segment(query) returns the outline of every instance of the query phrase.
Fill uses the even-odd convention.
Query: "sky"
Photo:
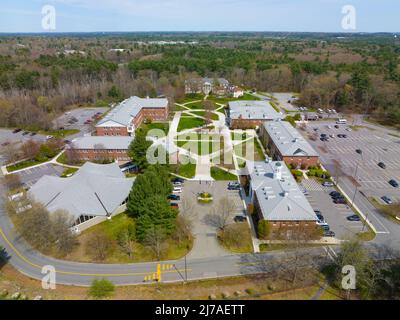
[[[394,0],[0,0],[0,32],[91,32],[106,31],[113,32],[120,31],[124,32],[143,31],[267,31],[312,32],[400,32],[400,0]],[[342,10],[345,5],[352,5],[355,10],[355,29],[343,29],[342,21],[349,12],[343,15]],[[48,11],[42,14],[42,8],[47,5],[53,6],[55,10],[55,20],[52,15],[47,15]]]

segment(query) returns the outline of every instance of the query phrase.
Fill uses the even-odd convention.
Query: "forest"
[[[104,106],[133,95],[144,96],[167,96],[173,101],[183,98],[185,79],[199,76],[224,77],[234,84],[250,89],[254,88],[263,92],[299,92],[300,98],[299,103],[310,108],[335,108],[345,113],[356,112],[366,114],[374,120],[389,125],[400,125],[400,60],[400,40],[389,34],[292,34],[288,35],[255,33],[140,33],[136,34],[58,34],[50,36],[26,35],[3,35],[0,39],[0,127],[21,127],[35,129],[49,129],[55,117],[69,109],[82,106]]]

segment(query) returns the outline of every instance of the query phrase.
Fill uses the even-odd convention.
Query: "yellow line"
[[[140,276],[147,275],[150,273],[148,272],[137,273],[115,274],[109,274],[81,273],[75,272],[61,271],[57,271],[56,269],[56,273],[68,275],[85,276],[107,277],[113,277],[134,276]],[[7,243],[13,250],[23,261],[32,266],[41,270],[42,270],[42,266],[36,264],[30,261],[21,254],[15,247],[7,238],[4,233],[2,229],[0,227],[0,233],[3,238]],[[171,271],[165,271],[162,273],[174,273],[177,271],[173,270]],[[187,271],[191,271],[191,269],[187,269]],[[180,270],[178,271],[182,272],[185,270]]]

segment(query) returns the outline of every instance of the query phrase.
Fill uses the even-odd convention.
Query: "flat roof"
[[[168,99],[164,98],[140,98],[136,96],[132,96],[119,104],[112,109],[97,125],[97,127],[100,127],[107,122],[111,122],[127,127],[131,124],[132,119],[136,117],[139,112],[144,108],[166,108],[168,105]]]
[[[315,150],[305,139],[289,122],[285,121],[281,121],[277,121],[265,122],[264,127],[280,152],[282,156],[320,156]]]
[[[284,116],[275,110],[269,101],[233,101],[229,103],[229,117],[232,119],[242,119],[247,120],[245,119],[256,120],[271,120],[280,119]]]
[[[29,195],[36,201],[40,202],[51,212],[59,210],[65,210],[77,220],[81,215],[94,216],[107,216],[113,213],[125,200],[128,196],[134,180],[126,178],[119,167],[116,163],[101,165],[88,162],[70,178],[63,178],[51,176],[44,176],[37,182],[32,187],[29,191]]]
[[[113,149],[124,150],[128,150],[129,146],[134,138],[130,136],[87,136],[79,138],[73,140],[72,143],[68,148],[85,149],[105,149],[109,150]]]
[[[318,221],[313,209],[299,187],[285,163],[280,161],[271,161],[267,160],[264,162],[255,162],[247,167],[250,177],[252,190],[257,196],[261,211],[264,219],[271,221]],[[281,172],[277,175],[273,173]]]

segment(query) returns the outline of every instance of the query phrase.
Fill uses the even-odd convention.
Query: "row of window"
[[[97,153],[125,153],[128,151],[124,149],[79,149],[79,152],[84,153],[94,152]]]

